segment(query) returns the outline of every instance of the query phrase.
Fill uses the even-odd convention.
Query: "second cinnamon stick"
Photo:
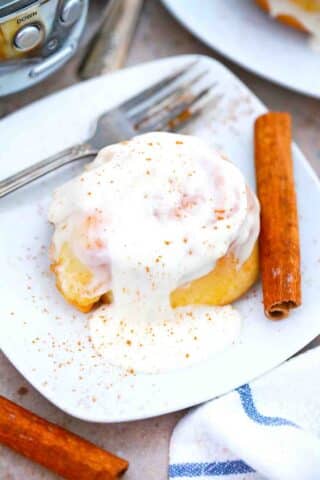
[[[6,399],[0,396],[0,442],[32,460],[44,466],[68,480],[116,480],[128,469],[128,462],[98,447],[76,435],[54,424],[48,422],[42,418]]]

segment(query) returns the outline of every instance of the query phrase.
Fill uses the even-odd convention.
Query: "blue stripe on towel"
[[[193,463],[173,464],[169,466],[169,479],[173,478],[186,477],[193,478],[203,476],[220,476],[240,474],[249,473],[253,473],[254,471],[252,468],[240,460],[236,460],[232,461],[219,462],[207,463]]]
[[[247,415],[251,419],[256,422],[268,426],[291,426],[297,428],[299,428],[295,423],[283,418],[279,417],[271,417],[260,414],[256,408],[252,394],[250,386],[247,384],[240,387],[236,390],[239,394],[243,408]]]

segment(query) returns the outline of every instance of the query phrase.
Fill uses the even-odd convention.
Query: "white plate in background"
[[[294,146],[294,156],[300,217],[303,279],[303,307],[293,312],[288,320],[273,322],[265,318],[261,302],[261,288],[257,286],[237,304],[243,315],[243,329],[239,341],[228,349],[191,368],[153,375],[140,374],[126,375],[122,371],[103,362],[94,352],[88,338],[87,317],[68,305],[56,290],[53,276],[49,271],[48,249],[52,229],[47,220],[47,211],[53,189],[81,169],[80,164],[56,173],[0,201],[0,263],[1,267],[0,288],[1,347],[8,358],[35,388],[56,405],[72,415],[89,421],[108,422],[131,420],[159,415],[203,402],[239,386],[266,372],[291,356],[320,333],[319,313],[320,301],[319,249],[320,225],[315,215],[315,208],[320,202],[319,182],[300,151]],[[163,76],[175,70],[195,57],[179,56],[135,67],[79,84],[34,103],[0,121],[0,179],[63,148],[85,140],[93,128],[95,118],[103,111],[159,79],[159,71]],[[219,63],[206,57],[202,57],[198,68],[205,65],[216,83],[216,102],[209,112],[188,128],[189,133],[197,134],[226,153],[243,171],[250,184],[254,187],[253,148],[253,124],[255,117],[266,109],[238,79]]]
[[[271,18],[255,4],[255,0],[163,0],[163,2],[179,21],[195,35],[209,46],[245,68],[265,78],[283,86],[314,97],[320,98],[320,52],[316,52],[310,48],[308,41],[308,35],[282,24]]]

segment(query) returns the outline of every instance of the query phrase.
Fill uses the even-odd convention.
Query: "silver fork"
[[[0,198],[61,167],[81,158],[95,156],[102,147],[128,139],[138,134],[156,130],[177,131],[198,115],[211,96],[210,94],[215,85],[215,82],[205,86],[201,86],[201,81],[208,71],[204,70],[200,71],[195,68],[197,62],[192,62],[178,71],[162,79],[143,91],[132,97],[115,108],[106,112],[99,117],[94,134],[85,143],[73,146],[62,151],[23,170],[18,173],[0,181]]]

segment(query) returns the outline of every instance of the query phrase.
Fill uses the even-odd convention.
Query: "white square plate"
[[[289,319],[279,322],[268,321],[263,313],[260,285],[256,287],[237,304],[243,315],[243,328],[239,341],[228,349],[193,367],[161,374],[149,375],[144,374],[126,375],[118,369],[105,363],[95,354],[90,343],[86,316],[66,304],[55,288],[53,275],[49,273],[48,248],[52,229],[47,220],[47,210],[53,189],[82,168],[79,164],[52,175],[0,201],[0,253],[1,275],[0,283],[1,345],[5,354],[30,383],[52,402],[70,414],[89,421],[108,422],[131,420],[158,415],[200,403],[235,388],[274,367],[292,355],[320,333],[319,309],[320,275],[319,251],[320,227],[318,212],[320,205],[320,190],[318,180],[299,150],[293,147],[300,217],[303,279],[303,307],[293,312]],[[84,140],[88,137],[99,114],[191,60],[194,56],[181,56],[139,66],[80,84],[37,102],[8,117],[0,122],[0,174],[2,178],[61,149]],[[202,56],[201,63],[208,68],[212,78],[216,83],[216,101],[210,111],[189,128],[189,133],[197,134],[226,153],[242,170],[254,187],[253,150],[253,120],[266,109],[243,84],[223,66],[211,59]]]

